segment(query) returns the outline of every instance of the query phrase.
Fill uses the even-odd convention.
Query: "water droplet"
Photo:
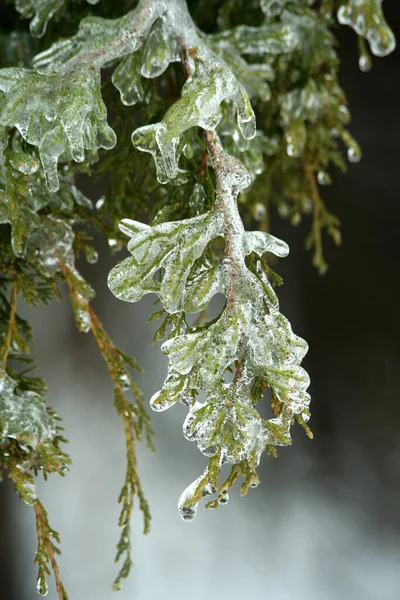
[[[359,67],[362,72],[367,72],[371,70],[372,66],[372,61],[369,55],[364,54],[359,57]]]
[[[131,381],[129,377],[126,373],[122,373],[118,379],[119,383],[123,390],[124,391],[126,391],[130,389],[131,385]]]
[[[329,185],[332,183],[330,175],[327,172],[323,171],[319,171],[317,175],[317,179],[319,184],[322,185]]]
[[[313,204],[312,200],[308,197],[304,197],[302,200],[302,211],[307,214],[311,213],[313,208]]]
[[[361,151],[359,147],[355,147],[351,146],[352,147],[349,147],[347,152],[348,160],[353,163],[356,163],[360,162],[361,158]]]
[[[253,218],[257,221],[261,221],[265,218],[266,214],[266,209],[265,205],[264,205],[259,202],[258,202],[253,205],[252,210]]]
[[[365,38],[369,43],[371,50],[374,55],[382,57],[387,55],[395,49],[396,45],[396,40],[392,31],[386,21],[382,9],[382,0],[350,0],[338,9],[338,21],[342,24],[350,26],[355,30],[357,34]]]
[[[290,209],[288,205],[284,203],[280,203],[278,207],[278,211],[280,216],[284,218],[288,217],[290,213]]]
[[[294,227],[295,226],[299,225],[301,221],[301,217],[300,213],[296,213],[292,215],[291,219],[291,223]]]
[[[48,587],[46,579],[44,575],[40,573],[37,579],[37,591],[40,595],[45,596],[48,594]]]
[[[98,260],[98,252],[93,248],[89,248],[86,252],[86,257],[87,261],[91,264],[96,264]]]

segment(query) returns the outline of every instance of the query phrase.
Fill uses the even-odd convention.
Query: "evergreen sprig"
[[[215,495],[205,506],[212,508],[228,503],[230,489],[241,476],[241,494],[258,485],[257,465],[263,452],[276,457],[277,447],[291,444],[290,427],[297,421],[311,438],[307,372],[299,365],[308,347],[281,313],[274,287],[282,282],[268,263],[267,252],[283,257],[288,251],[287,245],[269,234],[270,213],[275,209],[294,224],[311,214],[311,227],[305,246],[313,252],[312,262],[321,274],[327,269],[323,248],[325,231],[340,245],[340,221],[325,204],[320,189],[331,182],[330,167],[346,170],[343,148],[350,163],[361,160],[361,150],[348,129],[350,120],[346,97],[338,82],[339,64],[334,33],[338,23],[352,27],[357,35],[362,71],[372,67],[372,55],[385,56],[395,48],[395,39],[382,13],[382,0],[123,0],[117,3],[109,0],[0,0],[4,15],[0,25],[0,471],[10,476],[20,497],[35,510],[38,541],[38,592],[47,593],[47,576],[53,571],[60,600],[67,598],[58,567],[59,535],[51,528],[46,510],[36,494],[37,475],[65,474],[70,464],[59,416],[45,403],[46,383],[32,372],[36,365],[29,355],[32,338],[31,325],[16,311],[19,298],[33,306],[61,298],[59,285],[66,282],[78,330],[92,333],[113,383],[115,407],[123,422],[128,466],[119,497],[121,506],[116,561],[123,560],[113,588],[118,590],[132,565],[130,522],[135,496],[143,513],[145,534],[149,530],[150,514],[138,474],[135,444],[144,437],[152,450],[152,430],[142,394],[133,377],[137,362],[115,346],[90,304],[95,292],[76,269],[76,260],[82,252],[90,263],[98,260],[92,232],[102,233],[112,254],[123,247],[126,235],[131,255],[113,269],[108,279],[111,290],[122,300],[136,301],[149,292],[156,294],[161,305],[149,319],[164,318],[153,340],[167,339],[162,347],[170,362],[163,388],[152,397],[150,406],[159,412],[180,401],[189,408],[183,431],[209,460],[204,472],[182,493],[178,507],[184,520],[194,518],[200,499]],[[78,189],[81,174],[92,176],[106,190],[94,206]],[[218,293],[225,295],[225,306],[213,319],[207,315],[210,300]],[[269,400],[271,417],[262,420],[256,405]],[[231,466],[227,478],[220,482],[220,469],[225,462]]]

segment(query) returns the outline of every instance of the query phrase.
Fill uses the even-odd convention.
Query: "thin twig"
[[[17,290],[17,285],[14,279],[12,287],[10,303],[10,313],[8,329],[6,339],[4,344],[1,350],[2,352],[2,361],[0,375],[6,370],[6,367],[12,339],[12,335],[15,328],[15,314],[16,310]]]
[[[56,583],[56,587],[59,600],[65,600],[64,587],[62,583],[59,571],[59,567],[56,559],[54,549],[49,536],[46,531],[47,527],[45,519],[42,512],[42,505],[40,502],[36,502],[33,506],[35,511],[37,526],[38,534],[41,532],[42,537],[45,541],[46,548],[51,561],[52,568],[54,575]]]
[[[242,256],[234,249],[242,245],[235,243],[235,238],[241,237],[244,233],[244,226],[240,219],[241,226],[238,228],[234,221],[238,214],[236,202],[232,197],[228,195],[224,182],[224,167],[222,163],[221,151],[217,141],[216,134],[212,131],[208,130],[206,133],[206,140],[208,153],[211,159],[215,174],[216,180],[216,195],[217,193],[216,206],[224,213],[225,225],[224,234],[225,242],[224,257],[229,261],[231,268],[231,274],[227,292],[227,310],[233,310],[236,300],[236,283],[239,275],[243,268],[243,263]]]
[[[322,200],[319,193],[314,171],[311,167],[306,167],[306,172],[309,182],[314,206],[313,221],[314,241],[315,245],[314,264],[317,266],[323,262],[322,236],[321,235],[321,217],[323,206]]]

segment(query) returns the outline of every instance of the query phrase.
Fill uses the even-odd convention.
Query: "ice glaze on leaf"
[[[0,373],[0,444],[2,444],[8,439],[16,439],[21,445],[36,448],[40,443],[53,440],[57,432],[56,422],[53,415],[48,411],[45,402],[41,396],[31,391],[18,392],[16,389],[16,382],[6,373]]]
[[[215,134],[208,130],[206,135],[208,149],[216,175],[216,201],[212,210],[198,217],[151,227],[125,219],[121,224],[121,230],[131,237],[128,248],[132,255],[111,271],[108,284],[112,292],[122,300],[137,301],[146,293],[155,291],[167,313],[176,313],[180,321],[161,348],[169,357],[168,375],[161,391],[152,396],[151,405],[154,410],[163,411],[180,400],[190,408],[184,427],[186,437],[197,441],[200,450],[208,457],[218,456],[218,464],[212,466],[184,492],[179,503],[181,515],[186,519],[194,518],[197,494],[203,495],[212,469],[215,479],[212,483],[215,491],[220,466],[224,462],[247,465],[246,469],[253,469],[267,445],[290,443],[289,429],[294,414],[300,415],[308,409],[310,398],[307,392],[309,377],[300,364],[308,348],[306,342],[294,334],[287,319],[280,314],[278,300],[262,268],[261,257],[267,251],[285,257],[289,250],[285,243],[265,233],[245,231],[237,206],[237,195],[250,184],[250,177],[243,164],[225,152]],[[280,406],[279,419],[264,422],[252,404],[251,389],[255,378],[266,383]],[[180,314],[204,310],[214,294],[223,292],[227,301],[222,313],[211,322],[200,327],[189,328]],[[225,239],[223,255],[204,254],[211,242],[217,237]],[[224,383],[224,376],[234,367],[237,371],[231,384]],[[204,405],[194,401],[199,390],[208,393]]]
[[[31,70],[14,68],[0,70],[0,90],[6,92],[0,100],[0,123],[6,127],[16,127],[25,141],[38,148],[41,160],[45,173],[49,190],[55,193],[59,188],[59,180],[57,172],[58,160],[82,162],[86,157],[91,161],[96,160],[98,148],[112,148],[116,143],[116,135],[107,123],[106,108],[100,94],[100,72],[81,64],[69,70],[39,72]]]

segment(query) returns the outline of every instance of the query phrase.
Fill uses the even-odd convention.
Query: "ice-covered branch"
[[[110,289],[121,299],[135,301],[148,292],[156,292],[167,311],[180,317],[181,311],[194,312],[203,309],[217,292],[223,293],[227,300],[222,313],[213,321],[200,328],[189,328],[182,318],[162,350],[170,356],[168,375],[161,391],[152,396],[151,405],[156,411],[165,410],[180,400],[190,408],[184,427],[184,435],[197,443],[199,448],[206,456],[213,457],[207,471],[182,494],[179,506],[182,517],[188,519],[195,517],[199,495],[211,495],[217,490],[219,467],[225,462],[241,465],[241,469],[253,473],[262,452],[268,446],[290,443],[289,427],[295,414],[308,418],[309,397],[306,391],[310,380],[300,364],[308,345],[293,334],[289,323],[279,312],[278,301],[261,265],[261,256],[268,251],[283,257],[289,252],[286,244],[265,233],[245,231],[237,206],[237,195],[250,184],[250,177],[242,163],[224,151],[215,133],[207,130],[206,139],[216,178],[216,202],[211,212],[185,221],[165,223],[153,228],[127,219],[122,222],[121,229],[131,237],[128,247],[132,255],[111,271],[109,278]],[[269,387],[277,405],[276,417],[263,421],[255,408],[253,389],[256,381]],[[223,237],[225,242],[223,255],[207,264],[206,249],[215,237]],[[195,399],[200,389],[206,392],[207,400],[202,404]],[[225,376],[233,368],[237,372],[232,382],[226,383]],[[154,275],[164,269],[164,274],[156,279]]]

